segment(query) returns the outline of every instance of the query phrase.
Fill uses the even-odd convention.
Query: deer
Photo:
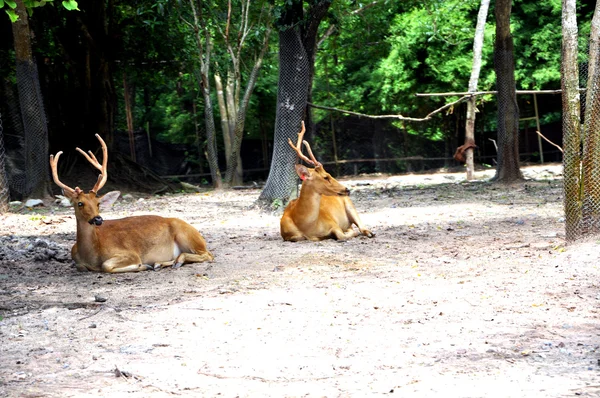
[[[299,163],[295,164],[295,169],[302,182],[299,197],[289,202],[280,221],[280,232],[284,241],[296,242],[305,240],[318,241],[328,239],[347,240],[361,234],[370,238],[375,236],[372,232],[364,227],[354,206],[349,196],[350,191],[329,174],[315,157],[308,142],[304,140],[305,126],[302,120],[301,130],[298,134],[296,146],[288,137],[288,144],[297,154],[299,159],[315,167],[309,168]],[[302,143],[305,147],[310,158],[302,153]],[[356,225],[359,231],[354,230],[353,225]]]
[[[95,186],[87,193],[78,187],[74,189],[59,181],[57,166],[62,150],[54,156],[50,154],[50,164],[54,182],[58,185],[74,207],[77,228],[76,241],[71,250],[71,255],[78,271],[87,271],[113,273],[135,272],[149,270],[156,270],[167,267],[179,268],[183,263],[196,263],[214,260],[213,254],[207,250],[206,243],[201,233],[188,223],[178,218],[168,218],[152,215],[133,216],[114,220],[103,220],[99,213],[100,206],[111,206],[120,195],[120,191],[112,191],[98,197],[98,192],[106,183],[108,176],[107,172],[108,152],[106,144],[100,135],[96,134],[103,152],[103,161],[101,165],[91,150],[88,154],[79,148],[75,148],[100,172]]]

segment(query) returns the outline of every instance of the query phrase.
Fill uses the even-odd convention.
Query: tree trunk
[[[231,96],[237,108],[233,107],[234,124],[230,129],[232,144],[231,152],[228,157],[227,168],[225,179],[225,185],[229,186],[243,183],[243,171],[241,155],[241,146],[247,112],[251,96],[256,84],[262,63],[267,51],[271,32],[269,27],[265,33],[260,53],[256,57],[253,68],[248,79],[242,100],[239,99],[241,86],[241,76],[238,70],[235,74],[235,80],[232,86],[228,85],[227,94],[228,99]],[[232,116],[230,112],[228,120],[232,121]],[[233,63],[239,65],[239,59]]]
[[[311,95],[314,72],[318,27],[331,5],[332,0],[323,0],[312,3],[305,18],[303,8],[303,0],[291,0],[285,7],[278,22],[279,26],[294,26],[279,33],[280,62],[275,132],[273,153],[270,172],[264,189],[258,200],[270,204],[278,200],[284,202],[288,201],[294,189],[297,185],[294,166],[296,154],[288,145],[288,138],[294,142],[300,129],[300,123],[304,119],[307,132],[305,139],[310,141],[313,133],[310,113],[306,109],[307,102]]]
[[[235,137],[236,126],[238,119],[238,114],[243,112],[241,123],[245,125],[246,107],[247,106],[239,103],[239,88],[241,85],[241,77],[239,73],[228,72],[227,84],[225,90],[226,96],[229,142],[229,148],[227,156],[227,171],[233,168],[236,168],[230,180],[226,172],[225,184],[229,186],[234,185],[241,185],[243,182],[243,168],[240,150],[238,149],[234,167],[232,163],[233,158],[231,156],[236,150]],[[252,92],[256,81],[247,83],[252,86],[246,87]],[[244,106],[244,110],[240,109]],[[260,61],[262,62],[262,57]]]
[[[233,92],[234,88],[233,79],[229,78],[232,72],[228,71],[228,75],[226,88],[224,90],[221,77],[215,74],[215,83],[219,108],[221,117],[221,125],[225,150],[226,164],[228,170],[232,167],[231,162],[231,155],[234,151],[235,133],[235,126],[237,118],[238,109],[236,109]],[[243,168],[241,158],[241,154],[238,152],[235,171],[231,183],[228,182],[227,173],[224,183],[226,185],[241,185],[243,182]]]
[[[42,96],[40,88],[38,71],[33,57],[31,45],[31,36],[27,12],[22,0],[17,0],[16,12],[20,19],[12,24],[16,63],[17,86],[19,95],[19,100],[24,130],[26,172],[28,188],[26,196],[38,198],[46,198],[52,195],[49,178],[48,145],[48,136],[47,123]]]
[[[478,15],[473,48],[473,63],[471,75],[468,88],[469,92],[473,92],[477,91],[478,79],[480,74],[483,42],[484,40],[485,25],[489,7],[490,0],[481,0],[481,3]],[[468,145],[466,152],[467,180],[472,180],[474,169],[473,149],[472,145],[475,145],[475,135],[476,103],[476,97],[474,96],[467,101],[467,109],[465,135],[465,145]]]
[[[114,10],[114,2],[92,1],[94,2],[80,2],[81,13],[74,14],[79,26],[79,31],[72,34],[82,42],[75,47],[80,50],[80,45],[85,46],[86,56],[86,69],[82,83],[83,88],[84,114],[89,116],[82,119],[82,128],[86,133],[84,138],[79,138],[81,145],[96,145],[94,133],[100,134],[105,140],[110,150],[113,141],[114,121],[118,106],[112,68],[114,45],[109,32],[113,26],[112,17]],[[81,58],[79,53],[69,54],[76,59]],[[75,108],[82,108],[80,104],[76,104]]]
[[[218,162],[218,155],[216,147],[216,130],[214,120],[212,101],[210,94],[210,84],[209,80],[210,68],[210,53],[211,43],[209,33],[205,25],[205,21],[198,17],[198,13],[202,9],[197,9],[194,0],[189,1],[194,20],[193,26],[195,37],[198,47],[198,61],[200,65],[200,89],[202,93],[204,101],[204,110],[207,146],[207,158],[211,174],[212,182],[214,188],[218,189],[222,188],[222,182]],[[204,38],[200,35],[202,31]]]
[[[514,75],[514,55],[513,40],[510,31],[511,0],[497,0],[495,6],[496,28],[495,55],[495,68],[497,77],[498,123],[498,163],[494,180],[498,182],[509,183],[523,179],[519,165],[519,111],[516,98],[516,85]]]
[[[582,217],[581,222],[581,234],[590,235],[600,235],[600,126],[600,97],[596,92],[600,86],[599,66],[600,58],[599,53],[600,19],[600,2],[597,2],[591,25],[588,74],[586,106],[584,126],[584,142],[582,159],[583,187]]]
[[[133,118],[131,99],[131,95],[130,88],[127,82],[126,74],[124,71],[123,76],[123,82],[124,100],[126,119],[129,140],[130,152],[130,157],[133,162],[136,162],[136,150],[134,133]]]
[[[308,89],[307,102],[312,103],[312,84],[314,76],[314,67],[317,48],[318,29],[321,22],[326,15],[332,3],[332,0],[321,0],[314,3],[312,7],[307,11],[306,22],[303,26],[302,32],[302,42],[308,58],[309,70],[309,85]],[[314,136],[314,125],[311,113],[308,108],[305,113],[305,122],[306,130],[305,139],[310,142],[313,142]]]
[[[300,38],[299,28],[295,27],[279,32],[279,74],[274,145],[270,171],[266,184],[259,198],[264,204],[272,204],[278,201],[282,204],[288,201],[293,191],[297,186],[297,179],[294,165],[297,159],[296,153],[289,147],[288,138],[295,142],[300,131],[307,101],[308,89],[310,83],[308,60]]]
[[[579,226],[581,218],[580,169],[580,151],[581,135],[580,124],[579,77],[577,56],[578,52],[578,30],[576,18],[576,0],[562,0],[562,69],[561,80],[563,113],[564,179],[564,202],[566,237],[567,241],[572,241],[579,237]]]

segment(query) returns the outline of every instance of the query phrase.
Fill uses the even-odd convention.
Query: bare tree
[[[207,143],[207,158],[213,183],[213,187],[218,189],[222,187],[221,175],[218,164],[218,157],[216,143],[216,131],[213,114],[212,100],[210,94],[210,77],[211,36],[202,13],[202,6],[196,4],[195,0],[189,0],[190,9],[193,17],[192,23],[180,15],[181,20],[188,25],[192,30],[198,46],[198,60],[200,67],[200,73],[199,82],[204,101],[205,124]]]
[[[227,167],[224,184],[228,186],[242,183],[242,168],[240,152],[246,116],[250,98],[254,89],[263,60],[268,48],[269,37],[271,33],[270,20],[271,6],[265,2],[261,10],[259,20],[264,19],[263,23],[266,27],[263,33],[262,45],[254,57],[253,67],[247,81],[243,96],[241,100],[242,82],[241,64],[242,60],[242,51],[246,47],[248,36],[261,28],[260,24],[254,25],[250,22],[251,0],[243,0],[237,28],[237,34],[232,35],[231,29],[233,25],[231,13],[231,0],[228,0],[228,13],[225,30],[219,29],[227,49],[229,65],[227,69],[227,76],[225,90],[223,91],[220,76],[215,76],[217,89],[221,85],[219,104],[221,115],[221,123],[223,130],[227,163]]]
[[[472,70],[469,82],[468,92],[477,92],[478,81],[481,67],[482,57],[482,52],[484,37],[485,27],[489,6],[490,0],[481,0],[475,33],[473,48],[473,61]],[[473,153],[475,145],[475,138],[474,133],[475,129],[476,109],[476,96],[472,96],[467,102],[467,112],[466,119],[465,136],[467,176],[467,180],[473,180],[474,164]]]

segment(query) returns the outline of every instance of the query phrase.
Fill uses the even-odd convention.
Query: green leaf
[[[67,1],[62,1],[62,4],[64,8],[70,11],[74,10],[78,10],[79,12],[77,1],[73,0],[65,0]]]
[[[7,13],[12,23],[16,22],[19,18],[18,15],[12,10],[11,9],[7,9],[6,11],[5,9],[6,15]]]
[[[4,0],[0,0],[0,8],[3,8],[4,6]]]
[[[11,9],[15,9],[17,6],[15,1],[11,0],[4,0],[4,1]]]

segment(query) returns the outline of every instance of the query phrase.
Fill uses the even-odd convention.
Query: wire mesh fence
[[[9,208],[9,203],[10,197],[9,193],[8,180],[6,173],[6,152],[4,148],[3,129],[2,120],[2,116],[0,113],[0,214],[7,212]]]
[[[16,69],[16,80],[19,84],[10,84],[5,80],[3,89],[4,99],[3,104],[6,110],[5,117],[3,121],[3,142],[5,151],[4,162],[5,171],[11,198],[17,200],[23,199],[32,195],[43,195],[45,192],[34,192],[36,188],[44,184],[49,177],[48,154],[47,120],[43,104],[36,63],[26,62],[20,62]]]
[[[593,52],[586,50],[578,54],[578,84],[574,102],[567,99],[563,101],[563,107],[564,121],[563,125],[565,141],[564,155],[565,191],[564,203],[566,226],[566,241],[571,242],[588,237],[600,235],[600,106],[598,94],[598,90],[600,83],[600,72]],[[563,74],[571,72],[574,65],[567,64],[563,56]],[[562,85],[570,84],[565,80]],[[572,114],[575,121],[570,120]]]
[[[267,182],[259,200],[270,200],[274,198],[289,198],[297,184],[294,166],[296,159],[296,153],[288,146],[288,139],[296,142],[302,121],[304,117],[304,112],[307,101],[310,73],[307,54],[304,48],[298,29],[294,28],[279,32],[280,48],[279,58],[280,62],[274,144],[272,161]]]

